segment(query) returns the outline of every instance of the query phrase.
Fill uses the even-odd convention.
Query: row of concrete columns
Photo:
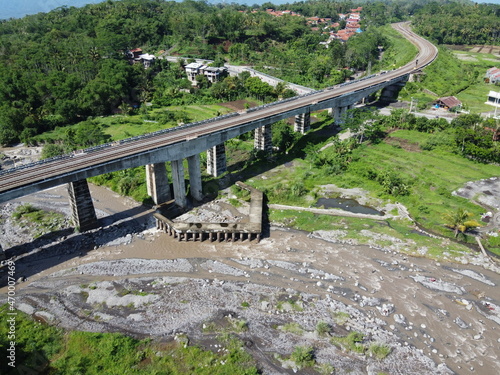
[[[96,227],[97,220],[86,179],[70,183],[68,188],[74,225],[83,231]],[[172,194],[168,177],[166,171],[165,162],[146,165],[147,192],[156,204],[164,203],[172,199]],[[187,207],[187,202],[183,160],[171,160],[173,193],[176,204],[182,207]],[[199,201],[203,200],[200,162],[200,158],[198,154],[187,158],[190,190],[190,194],[194,199]],[[227,171],[225,148],[223,143],[207,149],[207,172],[216,177]],[[259,150],[272,153],[272,132],[271,123],[255,129],[254,142],[254,147]],[[310,130],[310,111],[295,116],[294,130],[303,134]],[[354,106],[353,105],[333,108],[331,112],[336,122],[340,123],[347,110]]]
[[[168,177],[166,171],[165,163],[159,163],[146,166],[146,173],[147,189],[148,193],[156,204],[164,203],[172,199]],[[171,162],[173,193],[176,204],[182,207],[186,207],[187,203],[187,199],[185,194],[186,188],[185,184],[183,160],[175,160]],[[190,187],[190,194],[195,200],[200,201],[203,199],[200,161],[199,153],[187,158]]]

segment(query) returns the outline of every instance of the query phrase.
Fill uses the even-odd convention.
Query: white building
[[[209,67],[200,63],[194,62],[185,66],[185,70],[188,78],[194,86],[196,83],[196,77],[199,75],[205,75],[210,82],[214,83],[219,81],[221,77],[224,77],[227,73],[227,68],[223,67]]]
[[[149,68],[154,62],[156,58],[154,55],[145,53],[147,54],[143,54],[139,55],[138,60],[139,61],[143,64],[145,68]]]
[[[187,77],[191,82],[195,83],[196,81],[196,76],[202,74],[203,74],[203,68],[206,68],[206,65],[199,63],[194,62],[185,66],[185,70],[187,75]]]
[[[488,98],[485,104],[491,105],[496,107],[500,107],[500,92],[490,91],[488,95]]]

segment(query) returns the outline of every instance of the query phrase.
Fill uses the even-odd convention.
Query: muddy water
[[[144,233],[132,236],[130,243],[118,241],[114,244],[74,250],[64,248],[71,236],[58,240],[57,245],[34,254],[27,252],[17,259],[17,273],[28,277],[28,281],[17,285],[19,293],[32,282],[57,271],[103,260],[134,258],[156,259],[199,258],[216,258],[224,262],[234,264],[231,259],[259,259],[284,261],[333,274],[345,280],[328,280],[320,279],[320,272],[310,272],[307,280],[289,268],[277,266],[267,277],[264,272],[252,278],[252,282],[330,296],[334,299],[366,311],[386,322],[386,329],[398,336],[402,343],[419,348],[436,363],[443,363],[458,374],[500,374],[500,295],[498,291],[500,275],[476,266],[438,263],[422,258],[412,258],[400,254],[373,249],[365,246],[354,246],[331,243],[309,237],[307,233],[275,229],[259,243],[255,242],[214,243],[180,242],[154,230],[148,211],[132,201],[119,196],[103,188],[91,186],[91,191],[99,217],[103,225],[117,232],[124,228],[130,233]],[[61,187],[21,199],[35,204],[49,205],[64,211],[68,209],[65,188]],[[395,305],[387,317],[379,311],[381,306],[370,306],[370,298],[381,299],[386,305]],[[193,277],[210,278],[215,277],[203,270],[193,271]],[[95,241],[104,231],[92,234]],[[126,237],[125,231],[114,237]],[[223,279],[225,275],[217,275],[217,279]],[[0,291],[3,296],[6,291],[3,287]]]

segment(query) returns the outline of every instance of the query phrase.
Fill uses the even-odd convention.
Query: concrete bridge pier
[[[254,138],[254,149],[262,150],[268,153],[272,153],[272,131],[271,124],[269,124],[264,126],[256,128]]]
[[[188,163],[188,167],[190,186],[190,191],[191,195],[195,200],[199,201],[203,200],[202,185],[201,174],[200,157],[198,153],[194,155],[187,158]]]
[[[330,113],[334,119],[335,124],[341,124],[344,122],[347,111],[353,108],[354,108],[354,104],[350,104],[346,106],[341,106],[332,108],[330,112]]]
[[[159,204],[164,203],[171,200],[171,196],[170,187],[166,170],[165,163],[158,163],[146,165],[146,173],[147,191],[149,196],[151,196],[155,204]]]
[[[97,225],[97,218],[95,212],[87,181],[84,179],[78,181],[70,182],[68,185],[68,190],[73,223],[81,232],[95,228]]]
[[[2,247],[0,243],[0,261],[3,260],[7,259],[6,258],[6,256],[4,250],[3,251]]]
[[[408,79],[408,76],[405,80],[399,81],[389,86],[384,87],[381,92],[380,96],[379,101],[386,103],[389,103],[397,101],[398,95],[401,90],[405,85]]]
[[[303,134],[310,130],[310,112],[308,109],[308,111],[301,114],[295,116],[294,131]]]
[[[207,173],[215,177],[217,177],[227,171],[226,157],[225,152],[225,147],[224,142],[207,150]]]
[[[186,189],[184,175],[184,168],[182,159],[178,160],[171,161],[173,186],[175,203],[179,206],[183,208],[187,207]]]

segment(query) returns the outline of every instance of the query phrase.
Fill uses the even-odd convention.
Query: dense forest
[[[170,2],[146,0],[133,0],[109,1],[81,8],[63,7],[50,12],[2,22],[0,26],[0,144],[29,139],[36,134],[55,127],[84,120],[90,116],[107,115],[122,104],[128,105],[150,99],[154,96],[177,95],[179,90],[190,86],[181,71],[162,60],[152,69],[145,70],[139,65],[130,65],[125,58],[125,51],[139,46],[146,52],[176,51],[182,55],[207,59],[225,59],[237,63],[276,62],[288,66],[292,60],[297,76],[318,76],[321,84],[328,76],[313,71],[314,62],[319,53],[325,56],[323,67],[329,66],[328,71],[345,66],[344,56],[349,56],[348,63],[362,69],[370,59],[375,60],[377,47],[382,41],[379,34],[366,32],[347,45],[339,43],[328,51],[318,43],[326,37],[307,26],[304,17],[273,17],[263,12],[241,12],[233,6],[215,6],[199,1]],[[340,10],[347,11],[350,3],[346,3]],[[297,53],[306,58],[297,59]]]
[[[430,38],[441,44],[487,44],[500,45],[500,5],[473,4],[469,5],[460,4],[451,2],[447,4],[440,4],[436,2],[432,2],[418,10],[412,20],[415,30],[423,36]]]
[[[28,142],[36,135],[59,126],[80,122],[96,116],[108,115],[116,111],[129,111],[147,101],[157,105],[209,103],[252,96],[267,102],[288,95],[284,87],[273,89],[245,77],[229,77],[224,81],[213,85],[203,81],[194,89],[187,80],[180,63],[170,63],[161,59],[150,69],[127,62],[126,51],[138,47],[154,55],[175,54],[189,58],[212,59],[219,65],[224,63],[272,66],[274,75],[295,83],[320,88],[343,82],[354,71],[364,72],[379,61],[380,47],[387,48],[388,40],[378,27],[383,24],[407,19],[413,15],[419,31],[443,42],[457,41],[462,33],[468,32],[468,41],[492,41],[498,34],[498,6],[442,1],[395,1],[359,3],[363,6],[360,24],[363,31],[344,42],[333,40],[327,48],[319,43],[328,39],[328,33],[317,27],[311,27],[306,16],[329,17],[331,22],[339,21],[339,13],[347,13],[359,4],[354,2],[322,0],[301,2],[276,6],[268,2],[259,7],[234,4],[209,4],[203,1],[108,0],[80,8],[62,7],[50,12],[0,22],[0,145],[19,141]],[[267,8],[292,10],[303,15],[275,17],[265,12]],[[467,21],[467,28],[455,26],[462,24],[461,18],[474,11],[481,23]],[[444,28],[454,31],[449,34],[439,31]],[[441,17],[437,24],[434,17]]]

